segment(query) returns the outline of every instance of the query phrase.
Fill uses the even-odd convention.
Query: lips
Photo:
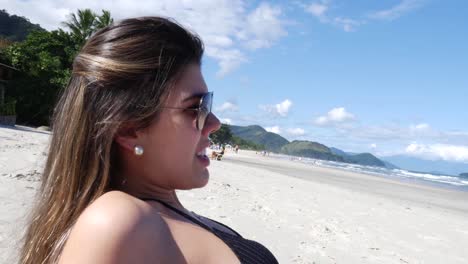
[[[196,153],[196,156],[201,157],[205,157],[206,155],[206,148],[205,148],[201,151]]]
[[[203,148],[202,150],[196,153],[196,158],[200,163],[203,167],[205,167],[209,166],[210,162],[210,160],[209,158],[206,154],[206,148]]]
[[[201,149],[197,152],[196,151],[196,156],[199,157],[204,157],[208,156],[206,154],[206,150],[210,145],[209,141],[208,141],[204,144],[203,144]]]

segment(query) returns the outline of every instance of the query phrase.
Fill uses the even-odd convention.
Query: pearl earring
[[[139,156],[143,155],[144,151],[143,147],[139,145],[136,145],[134,148],[134,154],[138,156]]]

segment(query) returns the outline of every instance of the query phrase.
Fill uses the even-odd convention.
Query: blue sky
[[[468,22],[466,17],[467,1],[415,0],[348,1],[340,0],[306,1],[242,1],[238,0],[212,1],[141,1],[137,6],[131,1],[103,1],[85,6],[76,1],[26,1],[0,0],[0,5],[10,13],[24,16],[48,29],[56,29],[68,14],[79,8],[108,9],[116,19],[145,15],[160,15],[171,16],[200,34],[206,45],[203,72],[209,88],[215,92],[215,112],[223,121],[238,125],[258,124],[291,140],[305,139],[355,152],[370,152],[381,156],[399,154],[404,154],[427,159],[438,159],[468,163]]]

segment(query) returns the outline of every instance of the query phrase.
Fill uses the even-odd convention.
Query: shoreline
[[[335,167],[331,165],[319,164],[312,163],[313,161],[321,162],[327,160],[323,160],[308,158],[304,158],[312,161],[312,162],[305,162],[299,157],[275,153],[269,156],[263,156],[260,154],[252,154],[256,151],[247,150],[243,150],[243,152],[256,157],[270,158],[276,160],[288,161],[306,165],[318,167],[326,169],[335,170],[339,172],[360,174],[387,179],[391,181],[395,181],[404,183],[420,185],[439,189],[452,190],[464,192],[468,192],[468,186],[463,184],[463,186],[447,183],[411,177],[404,177],[397,175],[388,175],[381,173],[362,170],[358,171],[349,169],[342,167]],[[401,170],[406,171],[410,173],[427,174],[432,175],[432,174],[424,172],[416,172],[400,169]],[[460,178],[459,176],[447,175],[434,175],[437,177],[442,176],[446,176],[456,178]],[[289,157],[291,159],[285,159],[280,156]],[[359,165],[359,166],[367,167],[363,165]],[[341,164],[347,164],[346,162]]]
[[[445,208],[463,212],[468,214],[468,191],[444,187],[420,181],[403,180],[396,178],[351,171],[339,168],[333,168],[299,162],[280,159],[272,157],[258,155],[250,151],[245,151],[243,156],[235,157],[236,154],[231,154],[230,158],[224,160],[238,165],[251,166],[282,174],[285,176],[298,178],[304,180],[318,182],[333,186],[339,186],[348,190],[369,193],[395,199],[409,200],[431,206],[440,206]],[[356,185],[354,180],[364,181],[364,185]],[[381,188],[382,183],[388,186],[386,188]],[[398,188],[397,195],[395,193],[394,188]],[[418,195],[413,195],[414,191]],[[259,157],[257,159],[251,157]],[[286,169],[291,168],[291,170]]]
[[[468,193],[405,183],[373,176],[274,159],[241,151],[237,154],[228,151],[222,161],[213,161],[210,170],[212,178],[206,188],[181,193],[181,200],[190,207],[209,217],[228,224],[248,238],[256,239],[271,249],[281,263],[458,263],[465,263],[468,255],[463,245],[468,244],[468,209],[465,203],[468,197]],[[194,201],[195,197],[202,198]]]
[[[261,156],[241,149],[238,154],[228,150],[221,161],[211,160],[209,183],[203,188],[177,192],[179,199],[187,209],[230,226],[244,237],[261,243],[271,250],[280,263],[319,263],[323,264],[344,263],[377,263],[381,264],[406,263],[427,263],[431,264],[446,263],[463,264],[468,258],[468,252],[465,247],[468,243],[468,193],[403,182],[376,176]],[[0,128],[0,245],[0,263],[15,263],[19,240],[26,224],[26,218],[40,184],[39,177],[50,136],[46,134],[14,129]]]

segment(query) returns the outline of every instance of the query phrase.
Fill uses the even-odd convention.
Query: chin
[[[182,188],[179,189],[186,190],[201,188],[205,187],[208,184],[209,180],[209,173],[207,169],[205,169],[205,170],[198,174],[192,176],[192,180],[190,182],[186,182],[186,185]]]
[[[210,176],[208,170],[205,170],[202,174],[199,179],[199,184],[200,182],[199,186],[195,187],[196,188],[200,188],[204,187],[208,184]]]

